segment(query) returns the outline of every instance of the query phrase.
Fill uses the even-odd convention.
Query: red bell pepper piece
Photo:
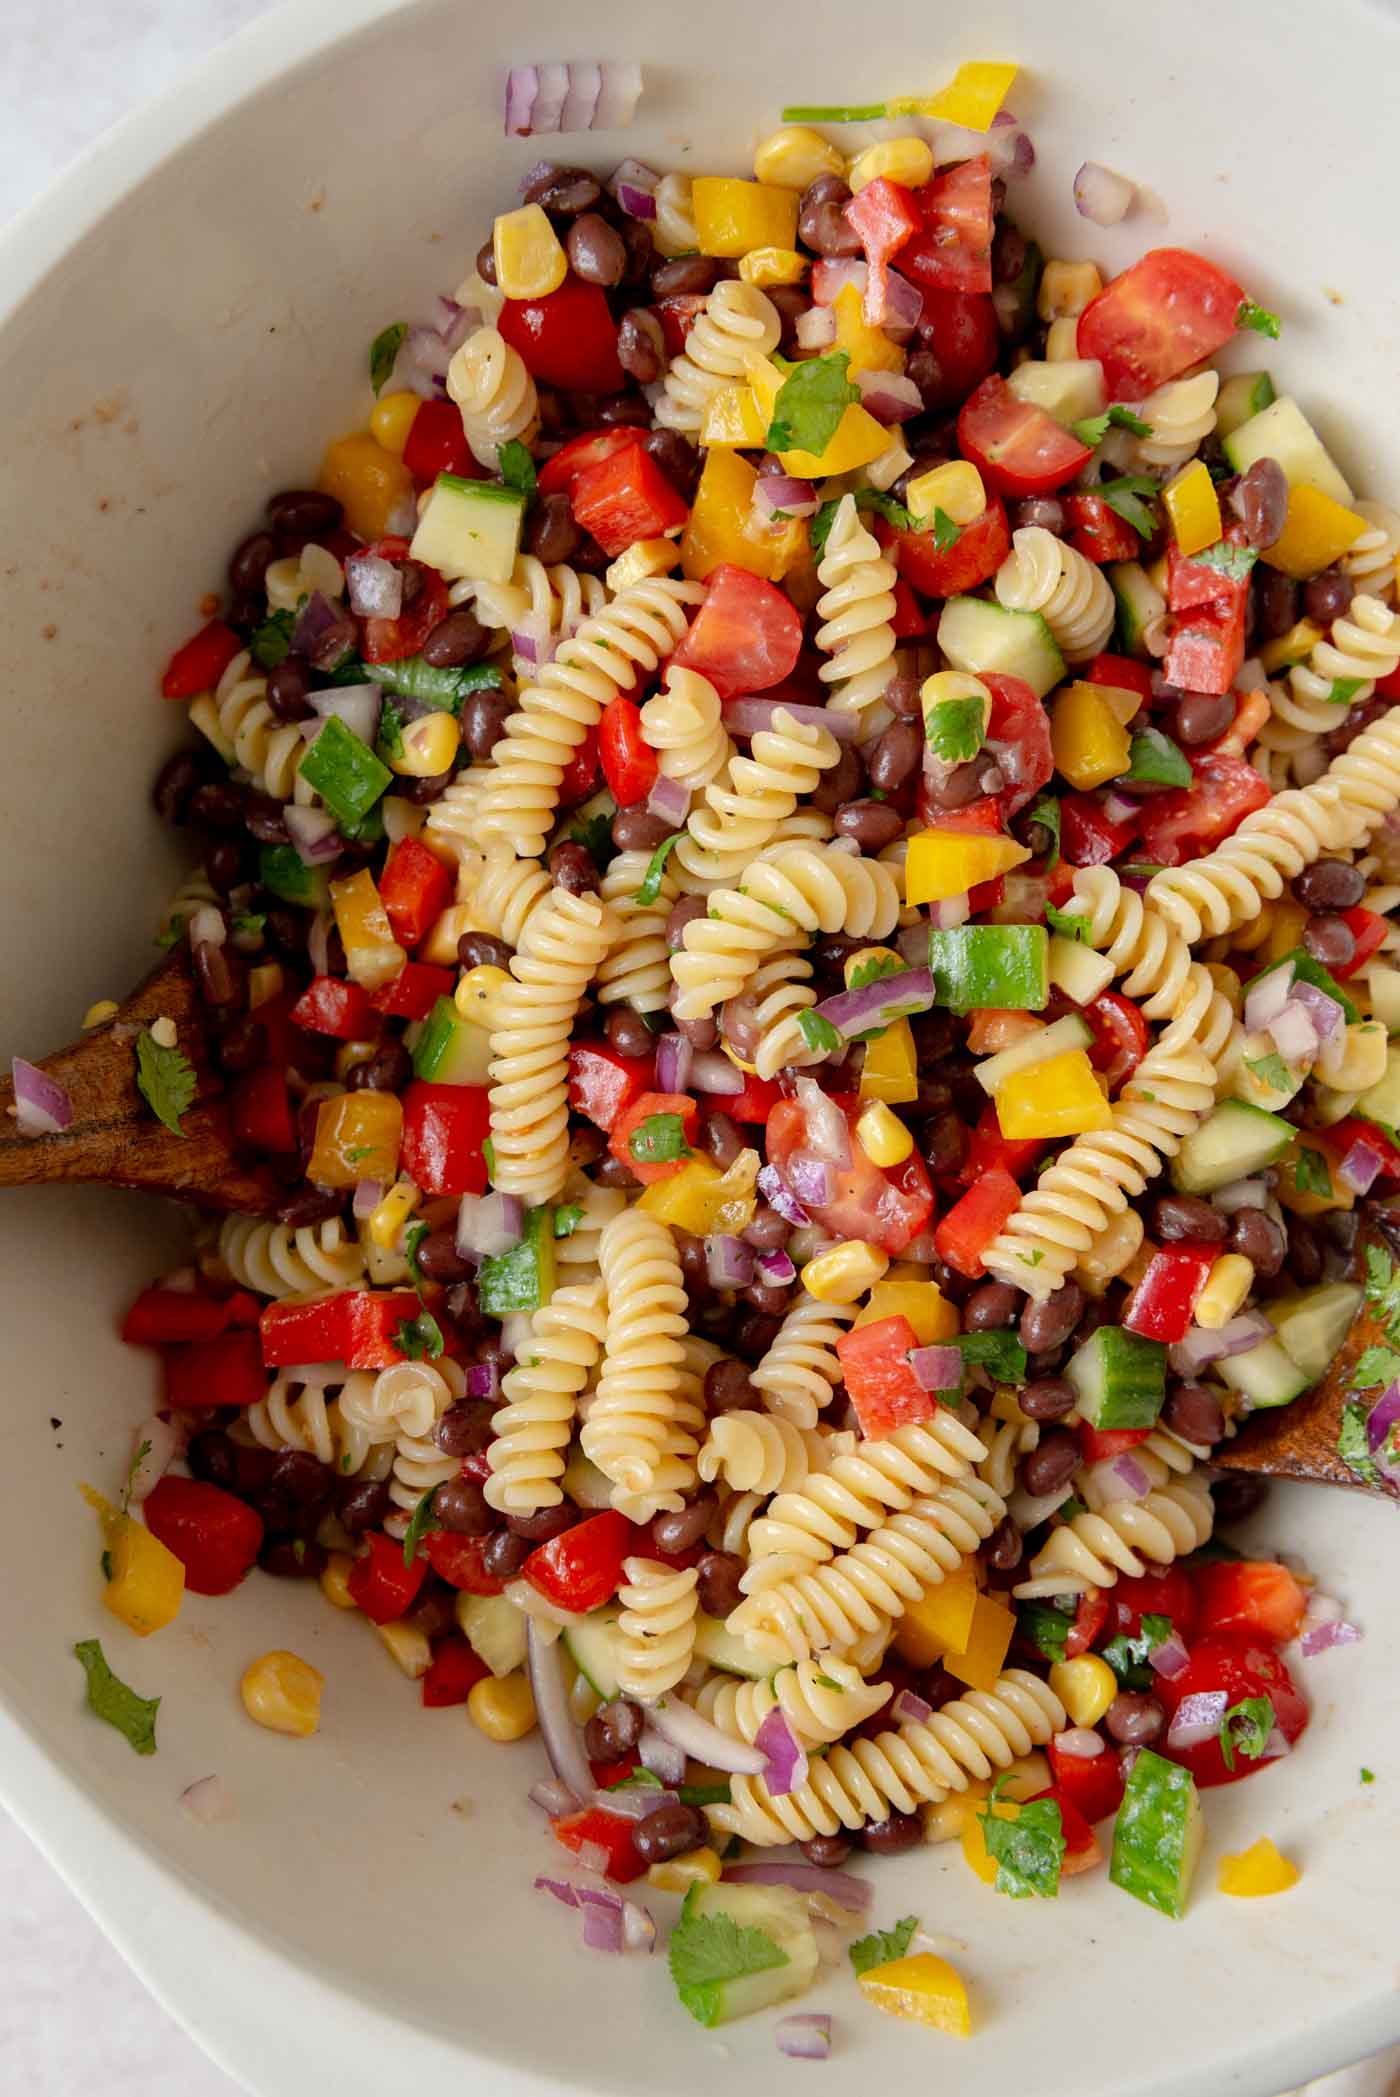
[[[1038,1160],[1047,1147],[1044,1139],[1007,1139],[1001,1132],[994,1103],[989,1101],[983,1110],[975,1127],[970,1133],[964,1159],[956,1177],[965,1184],[974,1184],[993,1171],[1002,1171],[1017,1181]]]
[[[453,1634],[437,1645],[428,1671],[421,1679],[421,1701],[425,1708],[444,1708],[466,1703],[472,1688],[491,1672],[463,1637]]]
[[[1152,1430],[1147,1428],[1135,1429],[1101,1430],[1081,1421],[1076,1424],[1075,1432],[1080,1443],[1084,1463],[1092,1464],[1123,1453],[1137,1446],[1148,1437]]]
[[[571,756],[561,776],[559,792],[559,807],[566,811],[579,805],[595,791],[600,771],[599,752],[599,732],[596,725],[589,728]]]
[[[877,1320],[842,1335],[836,1345],[847,1390],[859,1420],[862,1436],[871,1440],[887,1436],[897,1427],[933,1418],[938,1402],[933,1393],[922,1388],[909,1361],[909,1353],[920,1344],[908,1318],[898,1315]]]
[[[1136,1638],[1141,1632],[1143,1618],[1151,1614],[1168,1618],[1183,1641],[1189,1646],[1195,1635],[1199,1612],[1199,1599],[1193,1576],[1177,1564],[1135,1576],[1123,1576],[1108,1593],[1109,1613],[1107,1632],[1110,1638],[1120,1633]]]
[[[609,426],[586,432],[564,443],[538,470],[537,486],[539,494],[566,493],[572,498],[574,488],[580,476],[594,466],[602,463],[639,442],[640,434],[634,426]]]
[[[617,354],[617,322],[613,319],[604,291],[571,275],[557,290],[539,299],[506,300],[496,323],[501,336],[517,350],[534,378],[571,391],[609,395],[623,389],[627,382]]]
[[[619,807],[631,807],[646,800],[659,775],[659,761],[656,753],[647,742],[642,728],[640,708],[630,699],[620,693],[610,701],[604,710],[599,727],[599,755],[605,780]]]
[[[684,353],[690,330],[707,304],[705,296],[694,294],[673,294],[656,302],[654,309],[662,328],[664,345],[669,360]]]
[[[503,1592],[504,1583],[486,1571],[484,1564],[484,1538],[466,1536],[443,1530],[429,1530],[423,1538],[422,1551],[433,1571],[456,1590],[481,1595],[497,1595]]]
[[[623,1759],[604,1763],[590,1761],[590,1769],[596,1790],[606,1790],[632,1776],[640,1766],[636,1756],[629,1756]]]
[[[1136,530],[1114,511],[1105,498],[1091,493],[1079,493],[1065,497],[1067,517],[1071,527],[1068,544],[1091,561],[1099,565],[1136,558],[1139,543]]]
[[[922,637],[932,629],[932,619],[920,605],[909,584],[902,575],[897,575],[894,587],[895,610],[891,623],[896,640],[907,640]]]
[[[1355,939],[1355,952],[1350,960],[1333,970],[1337,978],[1346,979],[1354,976],[1381,947],[1390,929],[1389,919],[1363,906],[1359,905],[1340,913]]]
[[[1334,1125],[1327,1131],[1329,1144],[1343,1160],[1354,1142],[1363,1142],[1382,1158],[1380,1178],[1400,1179],[1400,1150],[1378,1125],[1358,1115],[1351,1115]]]
[[[189,699],[215,686],[230,662],[244,646],[239,636],[220,619],[212,619],[173,654],[162,677],[161,688],[163,696],[173,699]]]
[[[405,465],[417,481],[430,483],[443,473],[465,478],[487,478],[487,469],[477,461],[467,440],[460,411],[454,401],[430,399],[422,402],[410,427],[402,456]]]
[[[1101,1860],[1102,1851],[1090,1823],[1072,1796],[1057,1783],[1034,1795],[1033,1800],[1050,1800],[1058,1806],[1065,1847],[1061,1868],[1062,1876],[1071,1876],[1090,1868]],[[1117,1761],[1107,1750],[1098,1760]]]
[[[266,1396],[267,1383],[257,1335],[248,1329],[237,1329],[206,1340],[168,1348],[164,1357],[164,1404],[176,1410],[216,1407],[248,1408]]]
[[[1095,657],[1084,673],[1085,681],[1110,687],[1135,691],[1145,704],[1152,699],[1152,686],[1151,673],[1146,664],[1126,656],[1106,652]]]
[[[879,176],[855,195],[846,206],[844,215],[861,240],[867,263],[867,279],[862,312],[868,325],[882,325],[886,316],[889,260],[924,227],[918,200],[907,188]],[[990,273],[986,284],[946,285],[952,289],[991,290]]]
[[[1219,1245],[1208,1243],[1196,1244],[1177,1242],[1157,1251],[1134,1289],[1121,1321],[1126,1329],[1146,1338],[1170,1344],[1183,1340],[1190,1327],[1194,1308],[1219,1253]]]
[[[308,1302],[277,1301],[264,1307],[258,1326],[265,1367],[290,1367],[319,1362],[338,1362],[352,1368],[381,1368],[404,1358],[393,1337],[402,1323],[412,1321],[418,1313],[418,1299],[412,1291],[345,1291]]]
[[[185,1584],[194,1594],[226,1595],[240,1583],[255,1562],[263,1541],[264,1523],[257,1511],[233,1494],[209,1482],[165,1474],[142,1504],[146,1527],[179,1559],[185,1569]]]
[[[575,520],[595,537],[610,557],[616,557],[639,540],[661,536],[688,521],[689,505],[655,459],[637,441],[583,472],[575,482],[572,504]]]
[[[406,1566],[402,1544],[378,1532],[371,1532],[367,1539],[368,1551],[355,1560],[347,1579],[348,1592],[360,1610],[376,1624],[385,1624],[402,1617],[415,1600],[426,1576],[428,1566],[417,1556]]]
[[[376,992],[371,1001],[373,1010],[381,1014],[415,1020],[426,1019],[439,997],[451,997],[455,982],[455,974],[451,969],[410,960],[395,978]]]
[[[684,1168],[686,1157],[684,1153],[673,1158],[649,1158],[645,1154],[649,1132],[642,1132],[642,1125],[656,1116],[674,1116],[680,1119],[682,1139],[688,1151],[695,1147],[699,1114],[697,1102],[686,1095],[645,1091],[619,1115],[611,1130],[609,1146],[612,1155],[629,1167],[644,1185],[674,1176]],[[637,1147],[632,1144],[636,1135]]]
[[[654,1057],[624,1057],[605,1043],[588,1043],[572,1045],[569,1056],[569,1105],[605,1132],[610,1132],[621,1115],[653,1084]]]
[[[1065,861],[1072,867],[1089,867],[1109,864],[1128,848],[1138,828],[1134,819],[1118,822],[1105,813],[1101,800],[1091,793],[1072,793],[1061,800],[1061,850]]]
[[[1096,1588],[1090,1588],[1079,1597],[1074,1619],[1065,1639],[1065,1653],[1067,1658],[1077,1657],[1092,1649],[1105,1627],[1109,1612],[1109,1602],[1104,1592]]]
[[[231,1321],[230,1299],[220,1299],[198,1292],[163,1288],[157,1285],[143,1290],[128,1310],[121,1329],[121,1340],[131,1345],[154,1346],[209,1340],[226,1331]]]
[[[380,897],[386,910],[395,939],[408,949],[414,948],[426,937],[453,894],[453,876],[447,867],[416,838],[403,838],[393,845],[378,883]]]
[[[369,992],[358,984],[330,975],[317,975],[292,1008],[291,1017],[293,1024],[306,1030],[342,1040],[364,1039],[377,1033],[378,1029]]]
[[[235,1142],[242,1147],[274,1155],[283,1155],[296,1149],[297,1137],[285,1072],[269,1064],[237,1077],[232,1087],[230,1109]]]
[[[995,1168],[966,1192],[937,1225],[933,1238],[938,1257],[968,1278],[978,1278],[986,1271],[982,1255],[1008,1222],[1021,1200],[1021,1190],[1008,1172]]]
[[[1205,1563],[1195,1574],[1202,1633],[1211,1635],[1234,1632],[1260,1635],[1283,1645],[1297,1635],[1308,1602],[1304,1590],[1288,1568],[1274,1561],[1244,1561]]]
[[[1060,1750],[1052,1738],[1047,1750],[1054,1781],[1055,1792],[1063,1799],[1069,1801],[1085,1822],[1091,1826],[1115,1813],[1123,1800],[1124,1780],[1119,1757],[1106,1747],[1101,1753],[1088,1757],[1075,1756]]]
[[[403,1172],[425,1193],[435,1195],[482,1194],[487,1187],[487,1173],[483,1146],[489,1135],[490,1125],[487,1087],[435,1084],[415,1079],[403,1095],[404,1108],[401,1159]]]
[[[420,1306],[414,1293],[400,1290],[381,1294],[368,1291],[347,1291],[345,1315],[348,1344],[345,1364],[352,1369],[378,1369],[406,1359],[396,1337],[401,1325],[416,1318]]]
[[[1183,556],[1172,542],[1168,548],[1168,573],[1167,596],[1169,609],[1174,614],[1205,607],[1234,607],[1248,595],[1248,578],[1231,575],[1217,564],[1200,557]]]
[[[627,1884],[642,1876],[648,1867],[637,1851],[633,1838],[636,1823],[595,1805],[580,1812],[551,1820],[551,1829],[556,1839],[567,1849],[576,1854],[586,1847],[599,1849],[605,1854],[604,1875],[616,1883]]]
[[[775,1080],[765,1080],[750,1072],[741,1073],[744,1080],[741,1090],[736,1093],[716,1096],[714,1111],[726,1113],[731,1119],[748,1124],[766,1123],[772,1111],[782,1096],[780,1088]]]
[[[586,1519],[536,1549],[525,1562],[522,1575],[543,1596],[558,1607],[574,1613],[587,1613],[613,1598],[623,1577],[623,1560],[636,1549],[636,1531],[626,1517],[611,1508]]]

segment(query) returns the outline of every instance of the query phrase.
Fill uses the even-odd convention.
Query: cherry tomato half
[[[1092,452],[1043,408],[1021,400],[998,374],[987,377],[966,402],[958,418],[958,441],[961,454],[977,466],[988,486],[1003,495],[1016,498],[1050,494],[1083,470]]]

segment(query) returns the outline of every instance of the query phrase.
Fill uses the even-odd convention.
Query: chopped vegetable
[[[144,1699],[111,1671],[98,1640],[90,1639],[75,1644],[73,1650],[85,1672],[87,1704],[94,1714],[121,1732],[136,1753],[147,1756],[156,1752],[156,1720],[161,1698]]]

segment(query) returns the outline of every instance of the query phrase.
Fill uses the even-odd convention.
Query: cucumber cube
[[[1282,395],[1224,437],[1223,448],[1232,467],[1241,474],[1261,458],[1273,457],[1283,471],[1290,486],[1308,486],[1349,508],[1354,502],[1349,486],[1294,398]]]
[[[817,1975],[820,1957],[805,1895],[790,1888],[717,1883],[691,1886],[669,1947],[670,1970],[683,2006],[706,2028],[723,2024],[806,1992]],[[730,1974],[721,1971],[726,1958],[733,1962]]]
[[[605,1605],[568,1625],[562,1633],[562,1643],[578,1669],[598,1696],[607,1702],[621,1695],[620,1670],[625,1653],[617,1627],[621,1607],[615,1603]]]
[[[756,1657],[742,1638],[730,1632],[723,1620],[700,1613],[697,1620],[694,1650],[696,1657],[719,1669],[754,1680],[765,1679],[772,1671],[772,1664]]]
[[[439,997],[424,1023],[413,1048],[414,1071],[417,1078],[435,1083],[483,1086],[489,1085],[490,1043],[488,1030],[462,1017],[450,997]]]
[[[283,900],[309,908],[326,908],[329,901],[329,882],[325,867],[306,867],[293,845],[279,845],[262,847],[259,863],[259,884]]]
[[[1288,1404],[1306,1390],[1314,1378],[1303,1370],[1277,1340],[1263,1339],[1244,1353],[1221,1360],[1215,1366],[1217,1372],[1228,1385],[1247,1399],[1251,1410],[1270,1409]]]
[[[518,553],[525,506],[523,491],[444,474],[438,476],[421,514],[410,548],[411,556],[438,570],[449,581],[466,579],[505,583],[510,579]]]
[[[1090,1425],[1101,1430],[1149,1428],[1156,1424],[1165,1397],[1166,1347],[1116,1325],[1100,1327],[1075,1353],[1064,1372],[1076,1393],[1079,1412]]]
[[[1222,383],[1216,404],[1216,433],[1222,441],[1275,400],[1275,390],[1268,372],[1238,373]]]
[[[1144,1748],[1132,1768],[1115,1824],[1110,1876],[1111,1882],[1174,1920],[1183,1915],[1201,1848],[1203,1824],[1196,1784],[1189,1771]]]
[[[1038,698],[1044,698],[1066,675],[1064,659],[1048,624],[1040,613],[1009,609],[993,601],[969,597],[954,597],[945,604],[938,626],[938,643],[948,666],[978,675],[988,672],[1018,677],[1030,686]]]
[[[479,1657],[497,1679],[506,1676],[524,1666],[527,1655],[527,1619],[506,1595],[483,1596],[461,1591],[456,1596],[455,1611],[460,1628]]]
[[[1292,1143],[1295,1133],[1290,1123],[1264,1109],[1239,1100],[1225,1100],[1184,1140],[1171,1168],[1172,1185],[1185,1194],[1207,1194],[1235,1180],[1245,1178],[1275,1162]]]
[[[937,1003],[962,1011],[978,1008],[1030,1011],[1041,1010],[1049,1000],[1048,935],[1044,926],[992,926],[932,929],[929,940],[929,966],[935,978]]]

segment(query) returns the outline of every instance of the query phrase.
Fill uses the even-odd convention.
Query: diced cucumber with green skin
[[[724,1621],[701,1613],[698,1617],[694,1648],[695,1656],[722,1670],[753,1680],[764,1680],[772,1671],[771,1666],[756,1658],[743,1639],[729,1632]]]
[[[576,1443],[570,1453],[561,1482],[566,1498],[578,1506],[597,1512],[611,1507],[612,1483],[583,1453]]]
[[[607,1604],[568,1626],[562,1633],[562,1642],[576,1666],[594,1691],[605,1703],[621,1695],[620,1666],[625,1654],[624,1644],[617,1628],[621,1608],[616,1604]]]
[[[686,1898],[678,1931],[683,1943],[683,1926],[688,1918],[727,1918],[740,1930],[759,1929],[780,1952],[782,1962],[737,1978],[685,1982],[679,1971],[673,1942],[672,1969],[682,2003],[701,2024],[711,2029],[800,1995],[810,1989],[819,1969],[819,1950],[805,1895],[791,1888],[722,1883],[693,1885]]]
[[[1379,1082],[1361,1095],[1357,1102],[1356,1113],[1376,1124],[1393,1137],[1400,1131],[1400,1044],[1388,1049],[1386,1074]]]
[[[441,473],[436,480],[421,514],[410,548],[411,556],[438,570],[449,581],[467,579],[500,582],[509,581],[518,553],[525,507],[524,493],[497,485]]]
[[[1182,1918],[1202,1846],[1203,1820],[1195,1782],[1190,1771],[1146,1749],[1140,1751],[1129,1777],[1115,1823],[1110,1875],[1113,1884],[1173,1919]]]
[[[984,1059],[974,1066],[975,1076],[990,1096],[1013,1074],[1076,1048],[1089,1048],[1095,1038],[1088,1023],[1071,1013],[1011,1047]],[[1084,951],[1067,942],[1059,942],[1075,952]],[[1050,941],[1052,949],[1058,942]]]
[[[1145,637],[1148,629],[1166,613],[1166,601],[1139,562],[1122,562],[1109,565],[1107,573],[1117,606],[1117,629],[1123,652],[1143,658],[1148,654]]]
[[[1363,1290],[1354,1284],[1341,1281],[1321,1284],[1274,1299],[1262,1306],[1285,1352],[1311,1383],[1319,1380],[1326,1372],[1352,1326],[1362,1304]]]
[[[479,1657],[497,1679],[506,1676],[524,1666],[527,1655],[527,1619],[506,1595],[484,1596],[461,1591],[456,1596],[456,1616],[460,1628]]]
[[[1216,433],[1222,440],[1273,402],[1277,396],[1269,373],[1261,371],[1234,375],[1222,384],[1216,403]]]
[[[948,666],[979,675],[987,673],[1019,677],[1041,699],[1066,677],[1066,665],[1050,628],[1041,613],[1007,609],[996,602],[969,597],[955,597],[946,602],[938,626],[938,643]]]
[[[451,998],[439,997],[421,1029],[412,1053],[417,1078],[434,1083],[488,1086],[491,1055],[489,1031],[461,1016]]]
[[[1276,1162],[1290,1145],[1296,1133],[1291,1124],[1268,1111],[1239,1100],[1225,1100],[1184,1140],[1171,1168],[1171,1182],[1178,1191],[1191,1194],[1207,1194],[1238,1179],[1244,1179]]]
[[[1064,1372],[1077,1397],[1078,1411],[1088,1424],[1101,1431],[1144,1428],[1155,1426],[1164,1401],[1167,1357],[1164,1345],[1117,1326],[1102,1326],[1075,1353]]]
[[[1349,508],[1354,500],[1349,486],[1293,397],[1281,395],[1224,437],[1223,448],[1231,465],[1241,474],[1261,458],[1272,457],[1283,471],[1290,487],[1308,486]]]
[[[1264,1339],[1244,1353],[1223,1359],[1214,1365],[1215,1370],[1228,1385],[1248,1399],[1252,1409],[1270,1409],[1288,1404],[1308,1388],[1315,1378],[1304,1372],[1276,1339]]]
[[[1007,926],[995,925],[932,929],[929,938],[929,966],[935,979],[937,1003],[961,1011],[979,1008],[1033,1012],[1042,1009],[1048,1001],[1048,936],[1044,926]]]
[[[393,775],[370,748],[336,715],[327,718],[301,760],[298,773],[318,795],[343,831],[362,825],[392,782]]]
[[[501,1318],[512,1312],[530,1312],[548,1303],[555,1287],[555,1244],[553,1228],[554,1207],[546,1204],[528,1211],[519,1243],[501,1254],[483,1259],[477,1278],[479,1307],[486,1315]]]
[[[1007,382],[1010,390],[1022,400],[1042,408],[1065,426],[1102,414],[1107,404],[1102,365],[1095,359],[1070,359],[1060,362],[1028,361],[1012,370]]]
[[[1075,1005],[1090,1005],[1110,984],[1114,971],[1112,961],[1089,946],[1054,933],[1049,941],[1048,972],[1051,985],[1065,994]]]
[[[294,846],[263,846],[259,861],[259,881],[261,886],[285,901],[312,909],[325,909],[329,902],[329,877],[324,867],[309,867],[303,864]]]

